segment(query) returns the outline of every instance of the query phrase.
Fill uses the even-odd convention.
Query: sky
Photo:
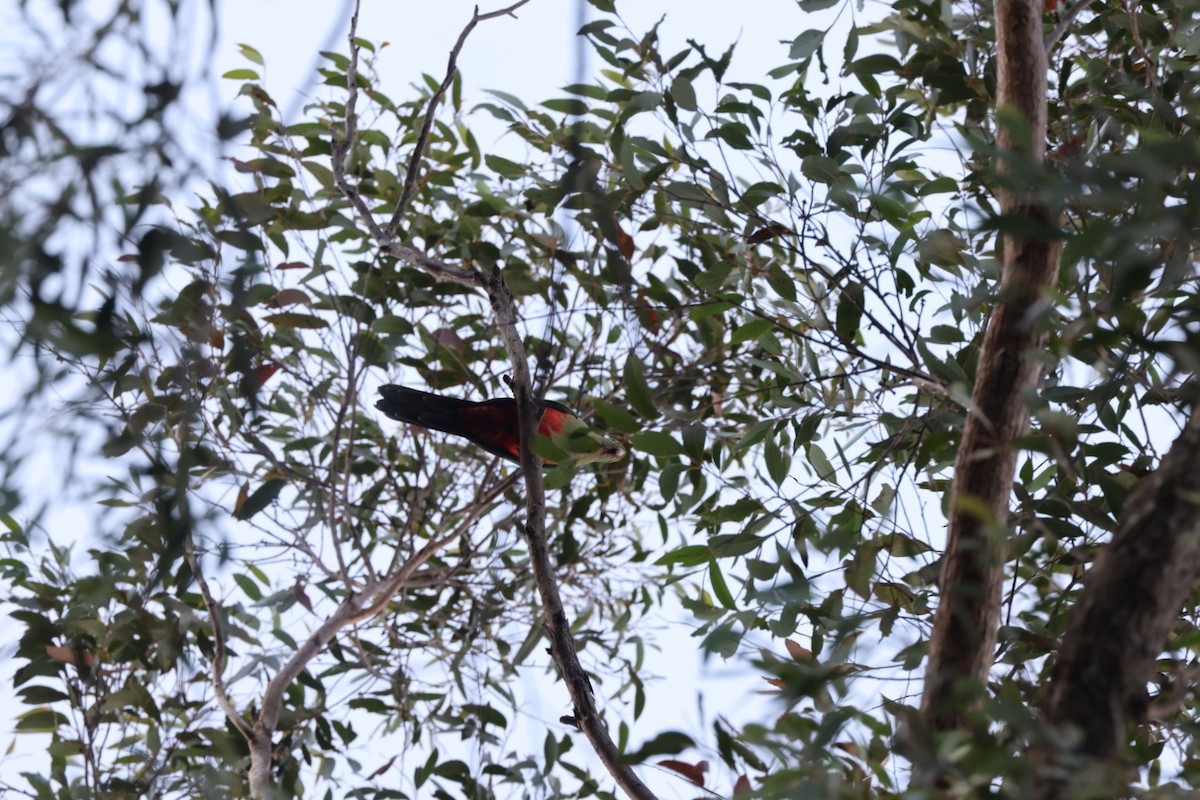
[[[315,54],[324,48],[346,53],[346,2],[339,0],[217,0],[217,41],[214,51],[200,44],[181,50],[179,58],[208,62],[213,76],[250,66],[262,74],[264,86],[292,123],[314,91]],[[807,15],[791,0],[617,0],[627,28],[638,34],[661,19],[662,51],[673,54],[691,38],[718,53],[737,42],[728,80],[758,82],[773,68],[787,61],[790,42],[809,28],[835,27],[829,49],[841,48],[836,29],[847,25],[849,15],[862,10],[852,3],[840,8],[841,17]],[[510,17],[485,21],[473,32],[459,59],[468,106],[485,98],[485,89],[499,89],[531,104],[561,95],[559,88],[576,80],[578,16],[576,0],[533,0]],[[708,721],[714,713],[737,706],[743,714],[770,711],[770,707],[754,694],[763,685],[753,673],[714,661],[704,664],[689,634],[692,623],[687,612],[677,609],[668,612],[674,632],[659,635],[666,655],[648,667],[670,679],[650,690],[647,732],[676,727],[691,733],[704,733],[695,694],[703,687]],[[448,52],[475,8],[474,0],[441,0],[437,3],[396,0],[364,0],[358,36],[389,45],[381,51],[377,66],[383,91],[399,99],[425,73],[442,78]],[[559,684],[529,687],[528,696],[541,699],[529,712],[531,720],[552,720],[562,711]],[[214,79],[210,92],[215,108],[233,106],[243,81]],[[0,634],[0,700],[12,684],[2,664],[11,651]],[[482,138],[483,148],[502,149],[510,142],[498,128],[491,139]],[[663,785],[664,797],[695,795],[675,781]],[[264,67],[248,63],[240,48],[245,44],[262,54]],[[199,14],[196,18],[196,42],[205,41],[209,23]],[[540,747],[541,731],[530,731],[525,746]],[[501,7],[507,0],[479,3],[482,13]],[[0,718],[0,737],[6,740],[11,721]],[[78,0],[83,5],[102,7],[107,0]],[[589,76],[601,68],[594,58],[585,69]],[[4,63],[4,34],[0,31],[0,64]],[[0,30],[7,10],[0,1]]]
[[[533,0],[511,16],[482,22],[472,33],[458,60],[467,105],[486,99],[485,90],[495,89],[515,95],[530,105],[564,94],[558,89],[576,81],[578,10],[574,0]],[[777,714],[781,710],[758,693],[766,687],[761,676],[738,664],[704,660],[691,633],[695,624],[690,613],[676,606],[663,612],[667,625],[653,635],[663,649],[648,656],[647,671],[665,679],[648,685],[646,714],[633,729],[631,747],[642,738],[669,729],[679,729],[699,738],[711,738],[712,715],[726,713],[743,721],[757,714]],[[815,23],[791,0],[638,0],[617,3],[628,29],[639,36],[661,18],[662,52],[670,54],[686,47],[690,37],[717,54],[738,43],[727,80],[762,81],[768,71],[788,61],[790,41]],[[215,73],[252,66],[240,53],[240,44],[254,47],[264,59],[263,84],[290,121],[312,94],[313,54],[323,49],[347,52],[343,0],[300,0],[288,3],[286,34],[280,27],[279,3],[256,0],[223,3]],[[475,3],[456,0],[428,3],[363,0],[358,35],[375,43],[389,42],[376,63],[382,90],[397,100],[424,73],[442,79],[449,51],[471,15]],[[558,682],[547,686],[547,677],[526,680],[524,718],[512,743],[539,753],[545,729],[538,723],[568,711],[565,690]],[[642,768],[639,774],[664,798],[695,796],[696,787],[661,770]],[[498,126],[490,143],[486,135],[479,140],[484,149],[519,145]],[[616,723],[630,712],[626,704],[609,704],[609,723],[615,736]],[[726,785],[713,788],[729,791],[728,779],[711,753],[712,776]],[[603,67],[587,48],[589,76]],[[229,101],[243,81],[225,81]],[[503,3],[480,3],[481,13],[502,7]],[[587,744],[578,736],[576,753]],[[707,757],[691,752],[686,760]],[[603,770],[593,761],[594,775]]]
[[[209,49],[210,22],[200,10],[204,3],[183,3],[183,13],[194,15],[194,37],[179,46],[178,59],[206,64],[214,78],[209,96],[215,108],[234,107],[243,79],[221,80],[219,76],[231,70],[253,67],[289,122],[294,122],[315,90],[315,54],[324,48],[346,53],[347,5],[343,0],[218,0],[215,48]],[[531,105],[561,95],[560,87],[576,81],[578,10],[575,0],[533,0],[512,16],[481,22],[458,57],[467,105],[486,99],[486,89],[497,89],[521,98]],[[684,48],[690,37],[718,54],[738,42],[728,80],[761,81],[768,70],[786,62],[791,39],[813,25],[792,0],[627,0],[618,4],[628,29],[640,35],[661,18],[662,51],[670,54]],[[648,670],[668,679],[648,686],[648,702],[643,724],[635,727],[630,746],[636,747],[643,737],[671,728],[699,736],[710,730],[714,713],[769,711],[771,706],[754,693],[764,687],[760,675],[716,661],[704,662],[691,635],[691,614],[677,607],[664,612],[671,629],[657,633],[663,655],[648,658]],[[437,3],[364,0],[358,34],[378,44],[388,42],[377,62],[381,87],[397,99],[425,73],[442,78],[450,48],[471,16],[475,2],[444,0]],[[569,711],[565,690],[558,684],[525,687],[531,702],[525,713],[535,724],[515,735],[528,740],[512,742],[539,753],[545,730],[536,724]],[[10,767],[34,770],[45,754],[33,737],[18,737]],[[663,797],[691,796],[695,789],[676,777],[644,769],[644,776]],[[484,149],[508,147],[503,130],[496,127],[492,140],[481,138]],[[84,10],[102,16],[110,3],[105,0],[80,0]],[[11,690],[10,669],[0,669],[0,699]],[[263,57],[263,67],[249,63],[241,46],[253,47]],[[14,719],[0,719],[0,739],[9,740]],[[614,705],[609,720],[613,728],[627,709]],[[2,643],[0,660],[10,663],[11,643]],[[480,3],[481,13],[500,8],[502,3]],[[593,58],[585,67],[588,77],[601,67]],[[696,697],[702,686],[705,696],[703,710]],[[10,12],[0,3],[0,20]]]
[[[466,94],[481,99],[480,89],[496,88],[514,94],[531,104],[558,95],[557,89],[572,82],[575,68],[577,4],[572,0],[532,0],[512,16],[483,21],[472,34],[459,59]],[[684,48],[689,37],[721,52],[738,41],[730,77],[734,80],[752,80],[786,61],[791,40],[810,25],[793,0],[641,0],[617,4],[630,31],[646,31],[661,17],[665,53]],[[309,93],[314,53],[324,48],[345,52],[344,0],[292,0],[281,20],[280,3],[267,0],[225,0],[220,7],[222,38],[216,61],[218,73],[248,65],[237,48],[242,43],[256,48],[265,57],[265,86],[283,109],[293,109],[297,97]],[[441,78],[452,45],[470,18],[475,2],[444,0],[438,3],[386,0],[363,0],[358,35],[374,42],[390,42],[379,64],[382,83],[395,95],[426,72]],[[501,2],[480,3],[481,14],[503,7]],[[333,48],[329,48],[331,31],[336,31]]]

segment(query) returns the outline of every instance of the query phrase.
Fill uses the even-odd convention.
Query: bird
[[[513,462],[520,463],[518,408],[515,398],[507,398],[473,401],[426,392],[394,384],[380,386],[376,408],[392,419],[409,424],[466,438],[488,452]],[[618,462],[627,453],[622,445],[595,432],[572,410],[558,402],[544,401],[537,433],[548,438],[569,456],[562,460],[578,464]],[[548,460],[543,463],[546,468],[558,466],[557,462]]]

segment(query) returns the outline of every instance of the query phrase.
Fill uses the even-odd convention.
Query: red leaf
[[[310,297],[304,291],[293,288],[289,288],[281,290],[277,293],[266,303],[266,307],[271,308],[279,308],[291,305],[295,305],[299,304],[310,305],[312,301]]]
[[[736,797],[747,794],[751,791],[751,785],[746,775],[739,775],[734,787],[734,796]]]
[[[259,386],[261,386],[277,372],[281,368],[278,363],[271,362],[259,366],[255,371],[255,377]]]
[[[684,762],[676,760],[664,760],[658,762],[658,765],[676,772],[687,778],[700,787],[704,787],[705,783],[704,776],[708,769],[709,765],[707,761],[701,761],[694,765]]]
[[[785,646],[792,658],[798,661],[813,661],[813,653],[792,640],[789,639],[785,641]]]
[[[292,588],[292,592],[297,601],[311,613],[314,609],[311,601],[306,594],[304,590],[304,583],[298,577]]]
[[[635,248],[633,239],[614,219],[614,224],[617,236],[617,243],[620,251],[627,261],[632,260]]]
[[[777,237],[794,234],[794,232],[789,228],[779,223],[770,223],[752,233],[747,239],[747,243],[754,245],[763,243]]]
[[[275,266],[275,270],[302,269],[309,269],[311,265],[301,262],[283,262]]]

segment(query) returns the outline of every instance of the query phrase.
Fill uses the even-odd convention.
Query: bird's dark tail
[[[479,404],[471,401],[424,392],[397,385],[384,385],[379,388],[380,397],[375,407],[394,420],[456,435],[469,435],[463,428],[458,414]]]

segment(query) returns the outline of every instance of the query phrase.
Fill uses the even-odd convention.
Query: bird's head
[[[557,430],[543,428],[542,434],[549,434],[548,441],[541,436],[542,446],[535,445],[535,449],[549,464],[561,464],[568,461],[576,465],[616,462],[625,457],[626,449],[619,442],[601,435],[591,428],[582,420],[573,414],[564,414],[560,420],[556,420]]]

